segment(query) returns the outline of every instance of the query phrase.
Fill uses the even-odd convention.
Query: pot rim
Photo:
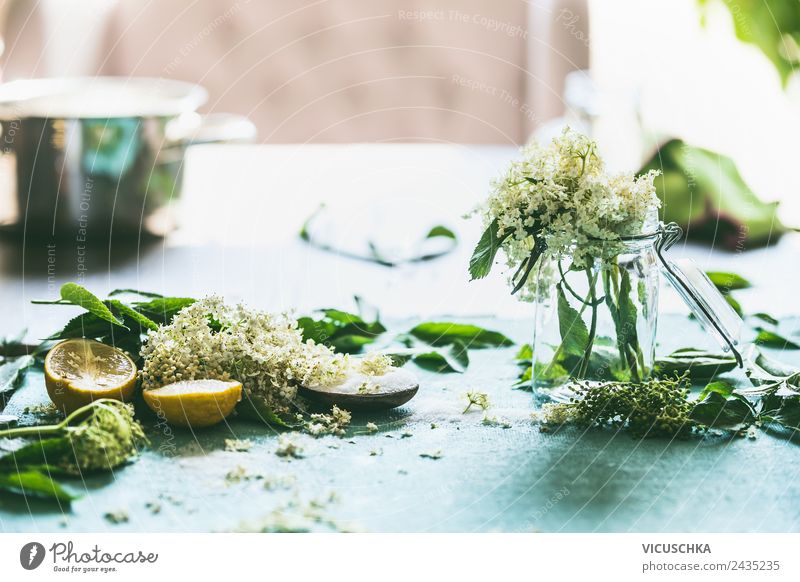
[[[59,119],[101,119],[157,117],[173,117],[194,111],[207,101],[208,93],[202,86],[178,80],[153,77],[72,77],[25,79],[0,84],[0,120],[6,121],[30,118]]]

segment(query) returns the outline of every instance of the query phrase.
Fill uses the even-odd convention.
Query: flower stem
[[[597,327],[597,308],[596,293],[597,273],[592,273],[591,267],[586,266],[586,273],[589,286],[589,295],[586,300],[591,306],[592,311],[588,339],[583,358],[579,370],[579,376],[584,379],[587,373],[590,360]]]
[[[75,410],[60,422],[56,424],[40,426],[21,427],[2,430],[0,432],[0,438],[15,438],[27,436],[32,436],[43,437],[59,435],[63,434],[73,421],[86,415],[87,412],[91,412],[98,407],[104,407],[108,399],[98,399],[89,404]]]
[[[0,431],[0,438],[15,438],[29,436],[45,437],[50,436],[59,435],[64,427],[60,424],[55,425],[37,426],[22,427],[9,429]]]

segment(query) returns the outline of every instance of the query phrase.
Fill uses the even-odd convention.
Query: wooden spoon
[[[395,369],[381,376],[370,376],[359,373],[354,373],[338,384],[327,386],[307,386],[299,388],[299,394],[311,401],[329,407],[335,405],[348,410],[356,410],[363,411],[391,409],[405,404],[415,396],[419,388],[418,380],[412,373],[402,369]]]

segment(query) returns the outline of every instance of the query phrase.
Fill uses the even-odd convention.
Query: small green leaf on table
[[[761,320],[773,326],[779,326],[779,320],[767,313],[760,312],[753,314],[753,317]]]
[[[674,377],[681,376],[688,372],[690,379],[694,381],[708,381],[721,374],[731,371],[738,365],[734,356],[730,354],[710,352],[694,348],[682,348],[666,356],[657,358],[655,364],[655,374],[661,377]]]
[[[718,290],[724,294],[737,290],[749,288],[752,286],[751,282],[740,275],[730,272],[708,271],[705,273]]]
[[[420,340],[434,346],[443,346],[453,344],[457,342],[463,344],[471,349],[476,349],[488,347],[504,347],[513,345],[513,341],[501,333],[483,328],[476,325],[447,322],[425,322],[414,327],[407,333]]]
[[[523,344],[520,348],[515,356],[515,361],[517,361],[518,365],[530,365],[532,361],[533,357],[533,353],[531,344]]]
[[[770,330],[759,326],[756,327],[757,335],[755,339],[755,342],[760,345],[780,349],[800,349],[800,344],[785,337],[776,331]]]
[[[337,351],[343,353],[358,353],[362,351],[363,347],[374,342],[378,336],[386,332],[386,328],[377,318],[377,311],[375,321],[370,322],[366,321],[359,315],[336,309],[322,309],[318,312],[322,315],[317,319],[306,316],[298,319],[298,326],[302,332],[304,340],[310,340],[333,348]]]
[[[31,355],[24,355],[11,360],[5,361],[0,367],[0,402],[19,386],[28,368],[33,365],[35,358]]]
[[[744,314],[743,310],[739,301],[735,299],[732,295],[728,294],[723,294],[724,299],[739,316],[743,318]]]
[[[457,239],[456,234],[450,229],[442,225],[438,225],[431,228],[431,229],[426,236],[426,238],[430,238],[441,237],[449,238],[455,240]]]
[[[777,391],[777,392],[765,398],[761,414],[761,420],[766,423],[775,423],[786,429],[793,431],[800,431],[800,395],[796,392],[792,393],[788,391]]]
[[[756,419],[757,415],[752,406],[746,398],[734,392],[733,386],[723,381],[717,381],[707,385],[700,394],[691,412],[691,418],[704,426],[730,430],[740,430],[753,423]]]
[[[21,495],[25,497],[33,497],[56,500],[68,503],[76,498],[62,487],[61,485],[39,470],[31,468],[23,468],[19,471],[15,470],[0,470],[0,491]]]
[[[412,358],[416,364],[425,369],[439,373],[463,373],[469,365],[468,347],[459,341],[454,341],[448,350],[431,350],[415,354]]]

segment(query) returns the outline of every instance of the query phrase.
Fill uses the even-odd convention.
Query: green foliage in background
[[[674,221],[683,228],[687,238],[713,244],[728,250],[737,251],[775,243],[787,230],[777,216],[778,204],[762,202],[740,175],[733,160],[726,156],[701,148],[691,146],[680,140],[674,139],[662,145],[640,171],[659,170],[663,173],[655,179],[657,193],[662,202],[660,218],[666,222]]]
[[[744,42],[756,45],[775,67],[784,86],[793,72],[800,66],[800,3],[796,0],[720,0],[732,15],[736,36]],[[709,0],[698,0],[702,12],[710,4]]]

